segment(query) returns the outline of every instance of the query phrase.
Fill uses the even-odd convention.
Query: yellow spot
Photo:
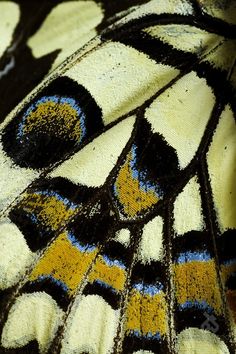
[[[61,281],[65,283],[69,289],[69,294],[71,295],[75,293],[77,288],[82,280],[84,275],[95,258],[97,251],[96,249],[92,252],[81,252],[74,246],[70,242],[67,238],[66,233],[62,233],[52,244],[49,248],[36,266],[30,276],[30,281],[34,281],[40,276],[47,275],[51,275],[56,279]]]
[[[222,314],[222,305],[220,291],[217,280],[217,275],[214,260],[210,260],[206,262],[195,261],[189,262],[182,264],[174,265],[174,279],[175,289],[177,301],[179,304],[183,304],[187,301],[205,301],[214,308],[217,314]]]
[[[96,262],[93,270],[90,275],[89,280],[91,283],[96,280],[99,280],[111,286],[118,291],[122,291],[124,288],[126,278],[126,274],[125,270],[120,268],[117,266],[110,266],[105,263],[102,257],[103,256],[99,256]]]
[[[116,180],[115,185],[118,195],[119,202],[122,204],[125,213],[130,217],[134,217],[138,213],[148,208],[157,203],[159,199],[156,195],[154,191],[150,190],[151,191],[145,191],[140,188],[139,181],[132,176],[132,170],[130,164],[132,157],[131,152],[127,155],[127,159],[125,163],[121,168],[119,172]]]
[[[58,229],[62,225],[66,223],[72,216],[74,213],[78,212],[78,208],[72,210],[67,207],[64,203],[53,196],[48,196],[37,194],[26,194],[25,198],[20,204],[20,208],[23,208],[25,212],[32,213],[35,215],[37,219],[39,224],[43,224],[45,228],[48,227],[54,231]]]
[[[29,133],[33,131],[38,132],[44,133],[55,136],[59,138],[71,139],[80,140],[82,135],[81,124],[77,111],[67,103],[62,103],[50,101],[48,102],[40,103],[26,118],[26,123],[24,126],[24,133]]]
[[[168,325],[167,318],[167,306],[164,293],[161,291],[160,293],[153,296],[140,294],[138,291],[134,290],[131,293],[128,305],[126,316],[126,332],[136,331],[140,331],[140,334],[144,336],[151,332],[154,336],[158,331],[162,337],[167,334]]]

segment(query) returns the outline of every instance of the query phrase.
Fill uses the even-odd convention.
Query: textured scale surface
[[[0,0],[0,309],[0,353],[101,354],[236,354],[236,349],[236,138],[236,65],[236,2],[228,0],[144,0],[4,1]]]

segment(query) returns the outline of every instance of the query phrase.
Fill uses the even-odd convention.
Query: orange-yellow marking
[[[52,275],[56,279],[61,281],[65,283],[69,289],[69,294],[73,294],[82,280],[84,275],[95,258],[98,251],[99,250],[95,250],[91,252],[82,252],[75,247],[71,243],[67,238],[66,233],[62,233],[51,245],[44,255],[39,261],[32,273],[31,272],[30,281],[36,280],[39,276],[46,275]]]

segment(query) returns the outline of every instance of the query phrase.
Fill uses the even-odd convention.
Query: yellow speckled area
[[[26,123],[24,126],[24,133],[35,132],[47,133],[54,136],[62,138],[69,138],[79,140],[81,139],[82,130],[81,129],[81,123],[78,116],[78,112],[72,107],[67,103],[58,103],[51,101],[38,104],[35,110],[30,113],[26,118]]]
[[[30,276],[30,281],[36,280],[39,276],[46,275],[52,275],[56,279],[61,281],[65,283],[69,289],[69,294],[73,294],[76,290],[82,279],[84,275],[94,259],[97,253],[97,249],[92,252],[83,252],[79,251],[76,247],[71,244],[67,237],[66,233],[63,233],[56,239],[45,253],[38,263],[33,271]]]
[[[91,283],[96,280],[99,280],[111,286],[118,291],[124,290],[124,288],[126,277],[126,272],[124,269],[120,268],[117,266],[110,266],[105,263],[102,257],[103,256],[98,256],[98,257],[95,264],[93,269],[89,277],[89,280]]]
[[[217,280],[217,275],[215,266],[215,262],[212,260],[210,260],[205,262],[195,261],[179,264],[173,266],[175,291],[176,297],[178,304],[183,304],[187,301],[205,301],[211,306],[212,306],[217,314],[222,314],[222,305],[220,291],[219,286]]]
[[[140,212],[156,204],[159,200],[154,191],[145,191],[140,188],[139,181],[132,176],[132,170],[130,164],[132,157],[132,153],[130,152],[127,157],[125,164],[121,168],[119,172],[115,183],[115,187],[118,194],[117,198],[122,205],[125,213],[129,217],[134,217]]]
[[[64,203],[53,196],[48,196],[37,194],[27,194],[24,200],[21,202],[20,207],[24,209],[27,213],[32,213],[36,216],[39,223],[55,231],[63,224],[65,224],[72,216],[74,213],[78,212],[78,208],[74,209],[69,209]]]
[[[167,315],[167,306],[164,293],[162,291],[154,296],[140,294],[137,290],[132,290],[128,303],[127,311],[126,316],[126,331],[128,335],[132,331],[139,331],[141,336],[144,336],[150,333],[154,335],[158,332],[162,336],[166,336],[168,328]]]

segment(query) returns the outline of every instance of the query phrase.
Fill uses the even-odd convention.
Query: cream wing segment
[[[145,116],[146,118],[151,124],[153,132],[157,132],[164,136],[166,141],[176,150],[179,162],[180,168],[184,168],[189,164],[196,152],[204,132],[215,102],[215,97],[211,89],[204,78],[199,78],[195,72],[191,72],[179,80],[156,99],[146,111]]]
[[[139,260],[143,263],[149,263],[152,261],[161,261],[163,257],[163,219],[159,216],[157,216],[146,224],[143,229],[143,231],[140,243],[138,252],[138,256]]]
[[[75,80],[80,84],[87,88],[98,104],[101,108],[103,113],[103,120],[105,125],[111,122],[142,104],[146,100],[170,81],[179,74],[179,70],[167,65],[159,64],[152,60],[146,55],[137,50],[123,44],[114,42],[110,42],[103,45],[95,51],[89,54],[77,64],[67,71],[66,75]]]
[[[52,69],[56,67],[77,50],[85,44],[91,39],[96,36],[96,26],[102,21],[103,15],[101,7],[93,1],[68,1],[57,5],[53,8],[40,28],[28,41],[28,45],[32,49],[33,55],[37,58],[41,57],[58,49],[62,49],[61,50],[53,64]]]
[[[40,352],[45,352],[57,329],[61,322],[63,315],[63,311],[58,306],[51,296],[43,292],[37,292],[32,294],[23,294],[16,300],[9,313],[7,321],[3,329],[1,341],[2,346],[6,348],[17,348],[26,345],[33,340],[37,340],[39,344]]]
[[[229,105],[227,105],[221,116],[220,120],[213,137],[207,156],[207,160],[212,191],[219,226],[222,233],[230,228],[236,228],[236,204],[235,206],[236,194],[235,180],[236,174],[236,126],[232,110]]]
[[[131,135],[133,127],[135,121],[135,117],[130,117],[119,123],[93,140],[91,143],[86,146],[80,151],[74,155],[68,160],[63,163],[51,173],[50,177],[57,177],[59,176],[67,178],[71,181],[76,184],[80,183],[89,186],[97,187],[103,185],[112,168],[114,168],[118,158]]]
[[[196,176],[194,176],[186,185],[181,193],[177,197],[174,203],[174,230],[177,235],[182,235],[192,230],[197,231],[202,231],[204,228],[204,223],[201,205],[200,188]]]
[[[213,354],[230,354],[230,353],[226,345],[217,335],[206,330],[195,328],[189,328],[184,330],[178,335],[177,340],[177,354],[187,354],[191,353],[200,354],[206,353]]]
[[[104,354],[111,353],[114,339],[119,318],[119,310],[112,309],[101,296],[95,295],[90,295],[86,296],[82,296],[77,307],[74,312],[65,334],[62,344],[62,349],[61,354],[83,353],[84,352]]]
[[[14,285],[23,275],[27,268],[33,262],[34,258],[34,253],[30,251],[29,247],[28,247],[23,235],[20,231],[15,224],[12,223],[8,218],[0,222],[0,282],[0,289],[5,289],[9,287]]]
[[[0,1],[0,18],[1,16],[0,25],[0,58],[6,49],[10,44],[12,40],[12,36],[20,17],[20,11],[19,6],[15,3],[11,1]]]

